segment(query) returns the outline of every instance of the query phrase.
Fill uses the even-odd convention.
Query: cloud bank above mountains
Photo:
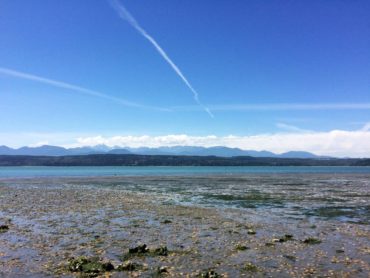
[[[188,146],[213,147],[218,146],[223,146],[231,148],[239,148],[244,150],[269,151],[276,153],[282,153],[292,151],[304,151],[313,153],[318,155],[338,157],[370,157],[370,123],[365,124],[361,129],[351,131],[347,130],[316,131],[306,130],[280,123],[276,125],[284,131],[273,133],[239,136],[234,135],[220,136],[213,135],[201,136],[196,136],[184,134],[174,134],[154,136],[150,135],[144,135],[140,136],[132,135],[119,135],[115,136],[67,133],[7,133],[0,134],[1,141],[0,145],[7,145],[13,147],[27,146],[54,145],[66,147],[81,147],[88,146],[105,145],[109,147],[128,147],[133,148],[144,147],[159,148],[157,147]]]
[[[283,133],[254,135],[248,136],[216,136],[212,135],[208,136],[173,135],[157,136],[118,136],[106,137],[102,136],[84,137],[77,138],[77,142],[74,146],[90,146],[102,144],[109,146],[136,147],[144,146],[149,147],[174,146],[200,146],[204,147],[223,146],[243,149],[246,150],[255,150],[259,151],[264,150],[280,153],[296,150],[311,152],[319,155],[323,155],[339,157],[370,157],[370,131],[352,131],[335,130],[327,132]]]

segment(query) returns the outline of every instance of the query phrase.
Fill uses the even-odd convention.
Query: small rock
[[[252,229],[248,229],[247,233],[250,235],[255,235],[256,233],[256,231]]]
[[[162,267],[158,267],[158,271],[159,273],[163,273],[168,272],[167,267],[165,266],[160,266]]]

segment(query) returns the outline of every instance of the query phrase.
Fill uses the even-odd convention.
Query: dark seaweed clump
[[[245,264],[244,269],[245,271],[252,272],[257,272],[259,270],[257,266],[249,262]]]
[[[293,235],[289,234],[285,234],[283,237],[279,238],[279,242],[284,242],[288,241],[293,240]]]
[[[213,270],[206,270],[204,271],[200,273],[199,273],[198,277],[201,278],[219,278],[222,276]]]
[[[92,274],[92,276],[105,272],[114,270],[114,266],[109,262],[102,262],[97,258],[91,258],[83,257],[84,256],[74,259],[74,258],[69,261],[69,263],[68,267],[71,272],[79,272],[88,274]]]
[[[142,265],[134,262],[129,261],[125,263],[117,266],[116,270],[119,271],[134,271],[138,270],[142,268]]]
[[[316,238],[311,237],[309,238],[308,238],[304,240],[303,239],[303,243],[308,244],[320,244],[322,241],[321,240]]]
[[[131,254],[144,254],[149,252],[149,247],[148,249],[146,244],[144,244],[133,248],[129,248],[129,249],[128,253]]]
[[[126,260],[136,256],[168,256],[168,254],[169,252],[167,247],[166,246],[162,246],[154,249],[149,249],[146,244],[142,244],[144,245],[137,245],[139,246],[133,248],[129,248],[129,249],[128,253],[127,253],[122,256],[122,260]]]
[[[8,231],[9,230],[9,226],[7,225],[0,225],[0,233],[4,233]]]
[[[249,249],[251,249],[247,246],[238,244],[236,247],[236,250],[239,251],[245,251]]]

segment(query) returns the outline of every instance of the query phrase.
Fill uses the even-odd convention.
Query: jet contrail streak
[[[112,7],[116,10],[118,14],[122,19],[126,21],[135,29],[145,38],[151,43],[158,52],[171,67],[175,72],[183,81],[188,88],[189,88],[193,95],[194,99],[197,103],[199,105],[213,118],[214,116],[208,107],[202,104],[199,99],[199,95],[178,67],[170,58],[167,54],[151,35],[149,35],[139,24],[136,20],[121,3],[117,0],[110,0]]]
[[[33,81],[50,85],[52,86],[70,90],[83,94],[97,97],[105,99],[116,102],[125,106],[146,109],[165,111],[170,111],[170,109],[148,106],[132,102],[119,98],[115,97],[96,91],[75,85],[63,82],[42,77],[35,75],[14,70],[6,68],[0,67],[0,74],[2,74],[14,77]]]

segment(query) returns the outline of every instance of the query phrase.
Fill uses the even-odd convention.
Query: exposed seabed
[[[124,177],[0,179],[0,276],[53,277],[93,276],[130,277],[242,277],[370,277],[369,185],[367,175],[346,175],[333,178],[328,175],[273,175],[257,176],[236,177]],[[311,182],[317,187],[309,187]]]

